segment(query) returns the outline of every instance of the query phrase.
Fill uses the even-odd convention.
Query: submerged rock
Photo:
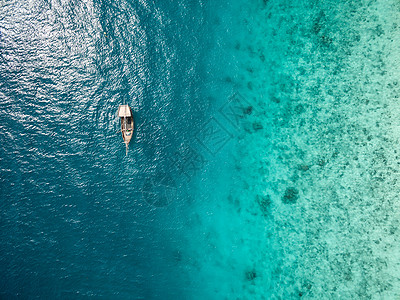
[[[231,77],[229,76],[228,75],[225,79],[225,82],[232,83],[233,82]]]
[[[269,195],[263,196],[257,195],[257,201],[263,214],[266,215],[268,214],[271,203],[271,200]]]
[[[249,106],[245,108],[244,107],[243,112],[244,114],[251,115],[253,110],[253,107],[251,106]]]
[[[280,99],[274,96],[270,98],[272,99],[271,100],[276,103],[280,103]]]
[[[326,162],[324,159],[320,158],[319,160],[318,158],[317,164],[322,167],[325,166]]]
[[[256,272],[254,271],[256,270],[250,270],[252,271],[247,271],[245,274],[246,280],[251,281],[253,281],[257,276]]]
[[[176,262],[178,262],[182,261],[182,255],[180,250],[175,250],[173,254],[173,257]]]
[[[282,202],[286,204],[291,204],[295,203],[298,199],[299,195],[299,193],[297,189],[293,187],[288,187],[290,188],[287,188],[283,197],[282,198]]]
[[[304,108],[302,104],[298,104],[294,109],[294,112],[298,115],[304,112]]]
[[[323,11],[320,11],[320,12],[315,20],[312,28],[312,32],[317,35],[320,33],[320,32],[325,26],[326,21],[325,14]]]
[[[323,45],[328,45],[332,44],[333,40],[333,39],[325,35],[322,35],[321,37],[321,41]]]
[[[308,171],[310,167],[308,166],[310,165],[301,164],[303,165],[299,165],[298,168],[298,170],[303,171]]]
[[[263,125],[259,122],[255,122],[251,125],[253,125],[253,128],[255,131],[263,129]]]

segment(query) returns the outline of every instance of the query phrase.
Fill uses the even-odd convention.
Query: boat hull
[[[121,122],[121,131],[123,140],[126,145],[127,149],[132,138],[134,131],[134,122],[133,115],[131,109],[128,105],[121,105],[119,109],[119,114]]]

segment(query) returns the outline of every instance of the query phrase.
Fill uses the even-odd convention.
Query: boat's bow
[[[123,139],[126,146],[126,154],[128,151],[128,147],[129,143],[132,138],[134,129],[134,122],[132,112],[129,106],[127,105],[121,105],[119,106],[118,115],[121,120],[121,130]]]

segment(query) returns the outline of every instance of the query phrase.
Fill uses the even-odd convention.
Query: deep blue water
[[[0,298],[74,298],[80,295],[109,298],[160,299],[185,298],[185,268],[179,265],[180,249],[185,246],[180,232],[185,215],[184,207],[190,200],[189,191],[183,185],[192,174],[185,174],[179,168],[179,158],[188,151],[187,145],[194,137],[207,113],[207,101],[202,101],[201,86],[206,74],[200,64],[208,43],[207,7],[204,3],[193,1],[109,1],[77,2],[20,1],[0,3],[0,125],[0,196],[1,200],[0,237]],[[134,110],[136,132],[127,157],[119,134],[118,105],[128,103]]]

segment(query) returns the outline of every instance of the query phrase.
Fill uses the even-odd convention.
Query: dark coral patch
[[[288,187],[290,188],[287,188],[282,198],[283,203],[287,204],[291,204],[295,203],[298,199],[299,195],[299,193],[297,189],[293,187]]]
[[[263,196],[257,195],[257,201],[263,214],[266,215],[267,215],[271,204],[271,200],[269,195]]]
[[[247,107],[243,109],[243,113],[249,115],[251,115],[253,111],[253,107],[251,106],[247,106]]]
[[[232,83],[233,82],[231,77],[229,76],[228,75],[225,79],[225,82]]]
[[[326,162],[326,160],[321,158],[317,160],[317,164],[322,167],[325,166]]]
[[[246,280],[251,281],[253,281],[257,276],[256,272],[253,270],[249,271],[248,270],[245,274]]]
[[[303,164],[298,166],[298,170],[303,171],[308,171],[310,167],[308,166],[310,165]]]
[[[280,103],[280,99],[276,97],[272,96],[274,97],[271,97],[271,100],[276,103]]]
[[[255,131],[263,129],[263,125],[259,122],[255,122],[251,125],[253,125],[253,128]]]

